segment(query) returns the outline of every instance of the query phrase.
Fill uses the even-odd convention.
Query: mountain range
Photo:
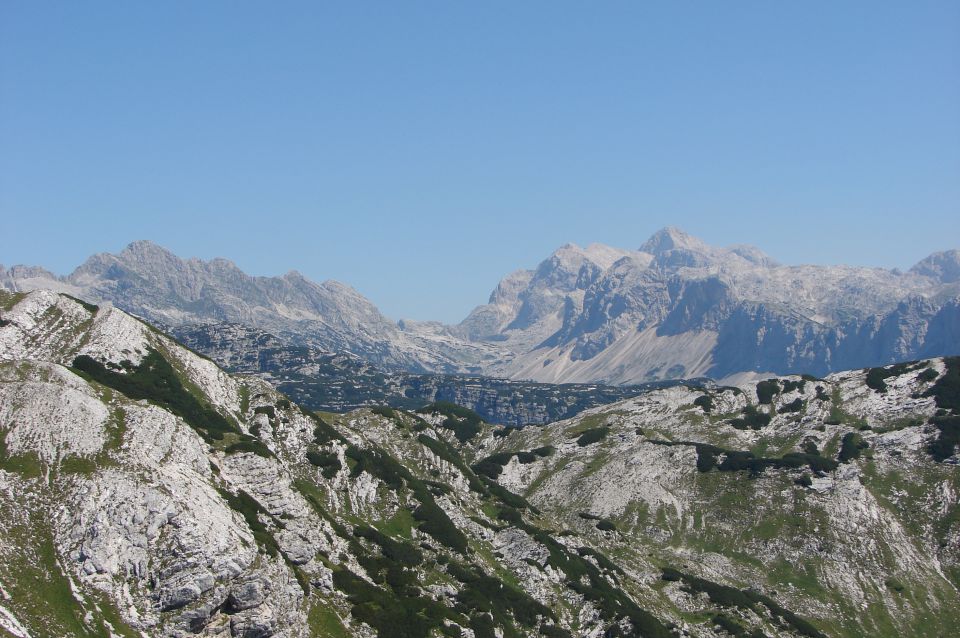
[[[449,326],[435,322],[391,321],[354,289],[333,280],[315,284],[294,270],[280,277],[252,277],[227,260],[182,259],[148,241],[134,242],[118,254],[96,254],[69,275],[60,277],[38,267],[0,267],[0,285],[9,290],[53,289],[98,303],[108,303],[178,332],[199,324],[234,323],[265,330],[292,347],[310,346],[331,353],[349,353],[386,370],[492,376],[552,383],[634,384],[667,379],[706,377],[727,381],[790,373],[826,374],[835,371],[960,352],[960,250],[932,254],[905,273],[894,270],[843,266],[785,266],[751,246],[713,247],[677,229],[665,227],[633,251],[595,244],[582,248],[568,243],[531,270],[518,270],[500,281],[486,304],[477,307],[459,325]]]
[[[671,386],[586,411],[571,419],[522,429],[490,426],[469,410],[439,403],[412,413],[383,407],[322,416],[304,410],[258,377],[231,375],[153,327],[119,310],[48,291],[0,293],[0,635],[13,637],[402,638],[582,638],[947,636],[960,620],[960,458],[960,358],[938,358],[817,377],[788,376],[730,387]]]

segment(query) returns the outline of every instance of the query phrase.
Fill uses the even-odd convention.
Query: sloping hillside
[[[334,418],[306,413],[261,380],[232,375],[119,310],[88,305],[62,295],[43,291],[0,297],[0,631],[15,636],[360,636],[405,637],[757,635],[778,636],[932,635],[958,621],[955,424],[957,361],[869,374],[852,373],[796,387],[764,385],[762,411],[744,411],[754,389],[709,392],[681,388],[659,391],[542,428],[510,432],[481,423],[471,412],[442,405],[419,415],[384,409],[362,410]],[[777,412],[768,425],[762,415],[773,406]],[[734,454],[749,447],[757,457]]]

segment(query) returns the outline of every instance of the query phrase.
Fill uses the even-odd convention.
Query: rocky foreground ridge
[[[960,620],[960,519],[957,446],[960,435],[960,360],[943,359],[837,374],[824,379],[791,377],[731,388],[674,387],[654,391],[542,427],[511,430],[484,424],[471,412],[444,406],[420,414],[369,408],[339,416],[306,413],[259,378],[232,375],[119,309],[94,306],[54,292],[0,295],[0,563],[0,636],[467,636],[946,636]]]

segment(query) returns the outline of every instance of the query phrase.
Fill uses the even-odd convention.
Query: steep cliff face
[[[744,373],[808,373],[821,375],[847,368],[877,365],[928,355],[957,354],[958,342],[952,341],[958,322],[957,252],[934,254],[906,273],[868,268],[781,265],[752,247],[714,248],[678,230],[669,228],[659,231],[636,252],[625,251],[613,262],[592,255],[610,255],[594,245],[588,251],[566,246],[541,264],[523,290],[516,290],[515,277],[510,278],[514,299],[537,299],[536,312],[494,301],[475,310],[463,325],[469,327],[495,307],[501,318],[499,331],[483,338],[513,347],[518,355],[488,368],[486,372],[550,382],[636,383],[660,379],[705,376],[719,379]]]
[[[737,389],[668,388],[589,412],[573,420],[513,432],[488,426],[466,410],[445,406],[421,416],[389,409],[361,410],[326,421],[299,408],[260,379],[234,376],[117,309],[98,308],[49,291],[0,296],[0,631],[15,636],[359,636],[402,637],[754,635],[786,636],[938,635],[959,621],[957,423],[960,360],[941,360],[804,381],[795,377]]]

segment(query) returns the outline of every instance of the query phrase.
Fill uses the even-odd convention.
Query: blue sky
[[[283,2],[0,2],[0,264],[36,263],[66,274],[91,253],[118,250],[134,239],[152,239],[182,256],[227,257],[252,274],[273,275],[296,269],[315,279],[335,278],[355,286],[391,317],[459,321],[509,270],[533,266],[561,244],[600,242],[633,249],[663,225],[675,225],[714,244],[752,243],[786,263],[843,263],[905,268],[934,250],[960,247],[960,8],[957,2],[359,2],[355,3]]]

